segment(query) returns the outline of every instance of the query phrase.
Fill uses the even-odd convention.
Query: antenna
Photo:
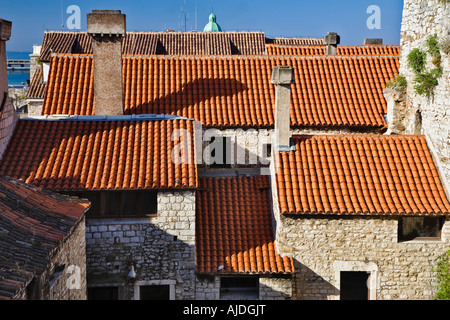
[[[185,31],[187,31],[187,23],[188,19],[189,19],[187,14],[185,10],[186,2],[186,0],[184,0],[184,7],[182,2],[181,9],[180,24],[180,28]]]
[[[64,20],[63,5],[63,0],[61,0],[61,26],[63,32],[64,30]]]

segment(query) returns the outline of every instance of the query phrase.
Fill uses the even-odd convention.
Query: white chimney
[[[336,55],[337,53],[337,45],[340,44],[340,37],[337,33],[333,32],[327,32],[329,33],[325,36],[324,41],[327,47],[327,55]]]
[[[271,84],[275,84],[275,142],[274,149],[280,151],[286,151],[290,150],[290,137],[291,139],[290,124],[291,86],[294,82],[294,69],[289,66],[277,66],[273,68]]]

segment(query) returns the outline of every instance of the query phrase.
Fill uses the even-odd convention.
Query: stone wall
[[[70,236],[59,248],[52,260],[47,271],[43,276],[47,280],[44,282],[48,283],[54,276],[53,269],[58,266],[64,265],[65,267],[61,274],[50,288],[49,293],[49,300],[87,300],[86,265],[86,255],[85,218],[83,218]]]
[[[397,233],[398,227],[398,219],[393,217],[318,217],[291,217],[279,216],[277,220],[277,247],[281,254],[293,257],[296,261],[297,268],[295,298],[308,300],[321,299],[339,299],[340,277],[340,271],[365,271],[371,273],[371,285],[370,298],[379,300],[396,299],[433,299],[436,287],[432,270],[436,265],[437,257],[449,249],[450,237],[450,220],[445,221],[441,240],[413,241],[399,242]]]
[[[439,2],[438,0],[405,0],[404,5],[401,32],[401,43],[400,74],[404,75],[408,83],[406,96],[400,101],[403,105],[398,105],[397,112],[403,113],[402,118],[404,118],[402,124],[403,130],[393,130],[397,133],[412,134],[424,134],[428,136],[437,153],[438,160],[442,166],[444,176],[450,182],[450,56],[441,51],[443,74],[439,79],[439,83],[431,97],[425,97],[416,94],[414,88],[414,73],[407,67],[407,57],[410,51],[415,48],[424,48],[424,43],[428,36],[437,34],[439,40],[450,39],[450,3]],[[390,126],[395,126],[396,119],[390,118]],[[432,68],[429,56],[427,67]]]
[[[200,160],[199,165],[200,170],[210,169],[208,156],[214,147],[208,147],[211,143],[211,137],[216,136],[229,138],[230,143],[231,154],[230,158],[231,162],[229,169],[244,168],[269,168],[271,159],[272,148],[274,131],[273,129],[229,129],[225,130],[215,129],[208,129],[202,128],[202,135],[196,135],[197,145],[202,145],[202,149],[197,154],[197,159]],[[330,129],[308,128],[300,129],[292,128],[291,135],[343,134],[379,134],[380,130],[366,131],[361,131],[345,129]],[[262,174],[270,175],[270,171],[263,170]],[[270,145],[270,150],[266,149],[265,145]]]
[[[49,254],[49,263],[38,277],[28,284],[28,287],[23,289],[14,299],[19,300],[59,300],[63,301],[68,300],[87,300],[86,265],[86,253],[85,248],[86,244],[85,225],[85,218],[83,217],[58,247]],[[62,267],[60,271],[56,272],[58,267]]]
[[[158,210],[157,217],[137,219],[127,219],[87,220],[87,252],[88,286],[116,286],[120,287],[119,299],[130,300],[136,297],[135,291],[137,290],[135,283],[148,283],[155,280],[175,281],[173,297],[178,300],[195,299],[195,192],[189,191],[181,191],[179,192],[157,192]],[[131,267],[131,262],[135,264],[136,278],[132,282],[127,276]]]

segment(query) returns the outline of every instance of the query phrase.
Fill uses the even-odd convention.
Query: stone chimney
[[[290,150],[290,137],[291,139],[290,124],[291,86],[294,82],[294,69],[289,66],[277,66],[273,68],[271,84],[275,84],[275,142],[274,149],[280,151],[286,151]]]
[[[87,17],[87,33],[92,36],[94,79],[94,89],[95,115],[123,115],[123,95],[122,72],[122,42],[126,32],[126,16],[119,10],[93,10]]]
[[[333,32],[330,32],[325,36],[324,41],[327,47],[327,55],[336,55],[337,53],[337,45],[340,44],[340,37],[337,33]]]
[[[381,38],[366,38],[365,40],[364,38],[364,43],[362,44],[367,45],[382,45],[383,43],[383,39]]]
[[[0,19],[0,160],[11,137],[18,119],[18,115],[14,109],[14,108],[8,94],[7,60],[6,53],[6,41],[10,40],[12,25],[11,21]]]

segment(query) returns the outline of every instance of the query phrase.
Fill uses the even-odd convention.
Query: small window
[[[168,285],[151,285],[147,286],[140,286],[139,291],[140,289],[140,300],[170,300],[170,286]]]
[[[259,277],[225,277],[221,278],[220,298],[226,300],[230,299],[235,300],[249,299],[254,300],[259,298]]]
[[[91,287],[89,288],[88,289],[88,300],[118,300],[118,287]]]
[[[404,217],[399,219],[399,226],[398,235],[399,241],[422,240],[441,240],[441,232],[444,222],[445,218],[441,217]]]
[[[215,168],[231,168],[232,162],[231,156],[232,156],[231,148],[232,146],[231,138],[223,137],[211,137],[211,144],[215,144],[218,148],[213,148],[211,152],[211,157],[216,161],[210,165]]]
[[[83,192],[69,192],[68,195],[83,198],[88,200],[91,202],[91,206],[87,213],[87,218],[127,218],[136,217],[155,216],[157,213],[157,192],[152,190],[144,190],[138,191],[128,190],[126,191],[107,191],[93,192],[89,191]]]

